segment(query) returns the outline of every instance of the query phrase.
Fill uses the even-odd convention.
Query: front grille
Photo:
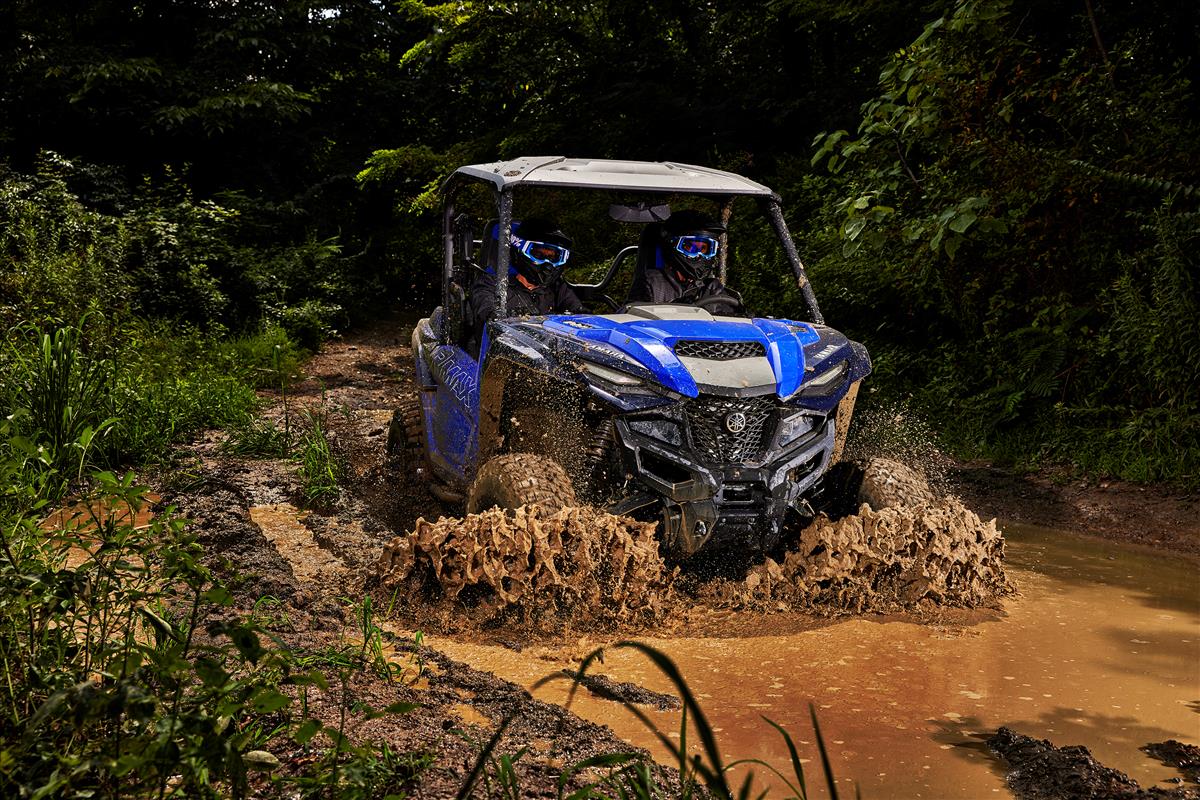
[[[753,357],[765,357],[765,347],[758,341],[713,341],[681,340],[676,343],[674,349],[677,356],[722,361]]]
[[[695,447],[707,461],[721,464],[756,462],[763,458],[774,432],[776,417],[774,397],[770,395],[756,398],[726,398],[702,395],[686,405],[686,414]],[[743,429],[731,432],[727,424],[730,414],[741,413],[745,419]]]

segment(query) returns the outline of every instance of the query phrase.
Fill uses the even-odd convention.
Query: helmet
[[[562,273],[570,256],[571,238],[561,231],[555,223],[545,219],[532,218],[513,223],[509,240],[511,251],[511,268],[532,285],[539,285],[556,280]]]
[[[720,238],[726,231],[725,226],[718,221],[695,210],[687,209],[673,213],[662,225],[663,242],[661,246],[664,262],[674,267],[693,280],[702,280],[712,275],[720,245]]]

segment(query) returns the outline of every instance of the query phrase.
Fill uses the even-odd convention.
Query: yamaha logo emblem
[[[730,413],[725,416],[724,421],[725,428],[731,433],[737,434],[743,431],[746,427],[747,421],[744,413],[735,411]]]

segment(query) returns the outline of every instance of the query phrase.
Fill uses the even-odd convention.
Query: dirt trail
[[[809,527],[798,551],[737,576],[700,585],[662,564],[649,528],[584,509],[570,509],[549,525],[519,515],[515,523],[487,513],[467,522],[438,521],[447,510],[424,489],[412,465],[385,455],[387,423],[399,399],[411,392],[410,321],[391,318],[326,346],[306,365],[306,375],[286,393],[264,392],[264,418],[292,428],[302,425],[305,410],[322,415],[333,451],[346,467],[339,498],[328,507],[304,511],[297,465],[292,460],[242,458],[221,452],[222,434],[213,433],[187,448],[184,467],[161,480],[163,498],[193,518],[209,559],[235,585],[243,610],[274,608],[267,625],[288,645],[312,651],[344,642],[354,623],[352,603],[362,601],[371,585],[378,608],[391,607],[399,629],[465,633],[479,641],[528,643],[531,636],[567,637],[577,625],[617,635],[660,623],[656,630],[706,632],[733,637],[748,618],[772,613],[780,630],[826,624],[821,615],[905,610],[911,620],[931,614],[940,624],[968,623],[978,616],[945,608],[987,606],[1008,589],[1001,562],[1004,545],[995,527],[950,500],[937,500],[915,512],[875,511]],[[534,747],[521,766],[525,788],[552,790],[559,766],[599,753],[632,749],[608,729],[531,698],[523,688],[463,665],[428,647],[417,649],[391,633],[395,645],[434,668],[412,685],[360,675],[348,689],[355,698],[379,707],[404,699],[421,702],[421,710],[401,719],[352,720],[351,736],[384,739],[400,748],[437,750],[439,758],[422,783],[423,797],[455,793],[463,777],[462,767],[478,749],[451,731],[478,729],[478,741],[509,714],[518,719],[504,741]],[[484,565],[469,546],[485,533],[500,545],[497,556]],[[850,575],[842,563],[852,552],[863,568]],[[326,709],[334,718],[340,698],[330,697]],[[540,550],[548,556],[529,562],[528,553]],[[963,571],[968,562],[983,565],[977,572]]]

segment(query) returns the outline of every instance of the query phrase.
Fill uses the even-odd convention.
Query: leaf
[[[207,686],[219,686],[223,685],[228,681],[229,677],[228,673],[224,670],[216,659],[206,656],[201,656],[195,660],[194,664],[195,672]]]
[[[138,611],[144,617],[154,629],[159,638],[159,643],[169,640],[177,640],[177,637],[171,625],[151,610],[144,608],[139,608]]]
[[[232,604],[233,600],[232,595],[222,586],[214,586],[203,593],[203,598],[208,602],[221,606],[227,606]]]
[[[297,744],[303,745],[308,743],[323,727],[319,721],[312,719],[308,719],[302,724],[293,737]]]
[[[281,709],[290,704],[291,700],[285,695],[271,689],[262,689],[253,696],[252,705],[255,710],[262,713],[270,713]]]
[[[257,664],[258,659],[263,655],[264,651],[257,635],[251,630],[245,627],[236,626],[227,628],[225,632],[243,657],[253,664]]]
[[[949,223],[948,227],[953,231],[960,234],[964,233],[976,220],[977,216],[974,212],[968,211],[964,211],[957,216]]]
[[[63,705],[71,690],[64,689],[53,693],[35,712],[31,718],[28,725],[28,731],[32,732],[36,730],[52,716],[56,714]]]
[[[961,236],[956,235],[950,237],[945,240],[944,249],[947,254],[952,260],[965,239]]]
[[[867,221],[865,217],[854,217],[847,222],[843,231],[846,238],[852,240],[856,239],[866,225]]]

